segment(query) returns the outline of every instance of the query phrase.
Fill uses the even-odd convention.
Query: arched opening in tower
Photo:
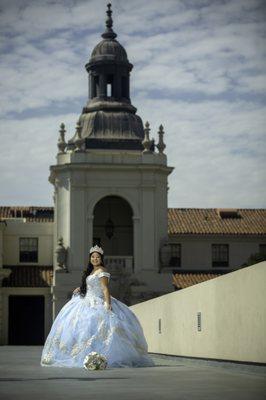
[[[114,93],[113,92],[113,75],[107,75],[107,87],[106,91],[107,93],[107,97],[113,97]]]
[[[133,257],[133,212],[131,206],[126,200],[119,196],[107,196],[98,201],[94,208],[93,237],[93,245],[97,244],[102,246],[106,256],[126,256]]]
[[[131,290],[129,278],[134,271],[133,252],[133,212],[129,203],[123,197],[110,195],[105,197],[98,201],[94,208],[93,231],[93,245],[99,244],[104,250],[104,259],[105,265],[112,277],[110,284],[110,289],[113,296],[129,305],[131,304]]]

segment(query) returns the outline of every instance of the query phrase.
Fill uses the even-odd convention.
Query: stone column
[[[87,261],[88,253],[88,249],[92,247],[93,243],[93,224],[94,216],[92,215],[88,215],[87,218],[87,238],[86,242],[88,247],[86,250],[85,248],[86,256],[85,254]]]
[[[134,261],[134,273],[135,273],[139,272],[142,268],[141,259],[142,261],[142,253],[143,249],[142,248],[141,231],[140,226],[141,226],[140,221],[140,217],[138,216],[134,216],[132,217],[133,221],[133,252],[134,258],[133,263]]]
[[[154,193],[154,184],[150,183],[142,185],[142,246],[143,250],[142,257],[142,269],[155,271],[158,269],[155,265],[155,252],[158,250],[155,245],[155,221],[156,215]],[[148,179],[151,177],[148,175],[144,179]]]
[[[99,97],[106,97],[107,95],[106,90],[107,92],[107,82],[106,77],[103,73],[101,76],[100,74],[99,81],[99,88],[100,90]]]
[[[89,99],[92,99],[95,95],[94,80],[94,78],[91,72],[89,75]]]
[[[127,98],[130,99],[130,80],[128,75],[126,81],[127,94]]]

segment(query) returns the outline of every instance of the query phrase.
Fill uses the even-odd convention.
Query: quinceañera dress
[[[110,278],[110,274],[107,272],[93,273],[86,278],[87,290],[85,297],[82,297],[78,294],[73,294],[71,298],[62,308],[54,321],[51,329],[44,346],[40,365],[45,366],[68,367],[83,367],[83,359],[92,351],[102,354],[107,358],[107,367],[138,367],[155,366],[147,351],[147,343],[144,336],[142,328],[137,318],[131,310],[123,303],[111,296],[111,304],[112,310],[107,310],[104,303],[104,297],[102,287],[99,279],[104,276]]]

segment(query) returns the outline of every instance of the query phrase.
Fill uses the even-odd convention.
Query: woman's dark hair
[[[86,294],[87,289],[86,278],[90,275],[93,270],[93,266],[89,258],[89,262],[87,266],[83,271],[80,288],[80,296],[84,297]],[[104,268],[104,259],[103,255],[97,252],[97,254],[99,254],[101,258],[101,264]],[[91,259],[91,257],[92,252],[89,256]]]

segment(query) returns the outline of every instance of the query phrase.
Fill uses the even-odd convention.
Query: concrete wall
[[[266,363],[266,282],[266,261],[252,266],[242,269],[191,287],[132,306],[131,309],[139,319],[143,327],[148,344],[150,352],[183,356],[250,362]],[[201,331],[198,331],[197,318],[197,312],[201,312],[202,324]],[[161,333],[159,333],[159,320],[161,320]]]

